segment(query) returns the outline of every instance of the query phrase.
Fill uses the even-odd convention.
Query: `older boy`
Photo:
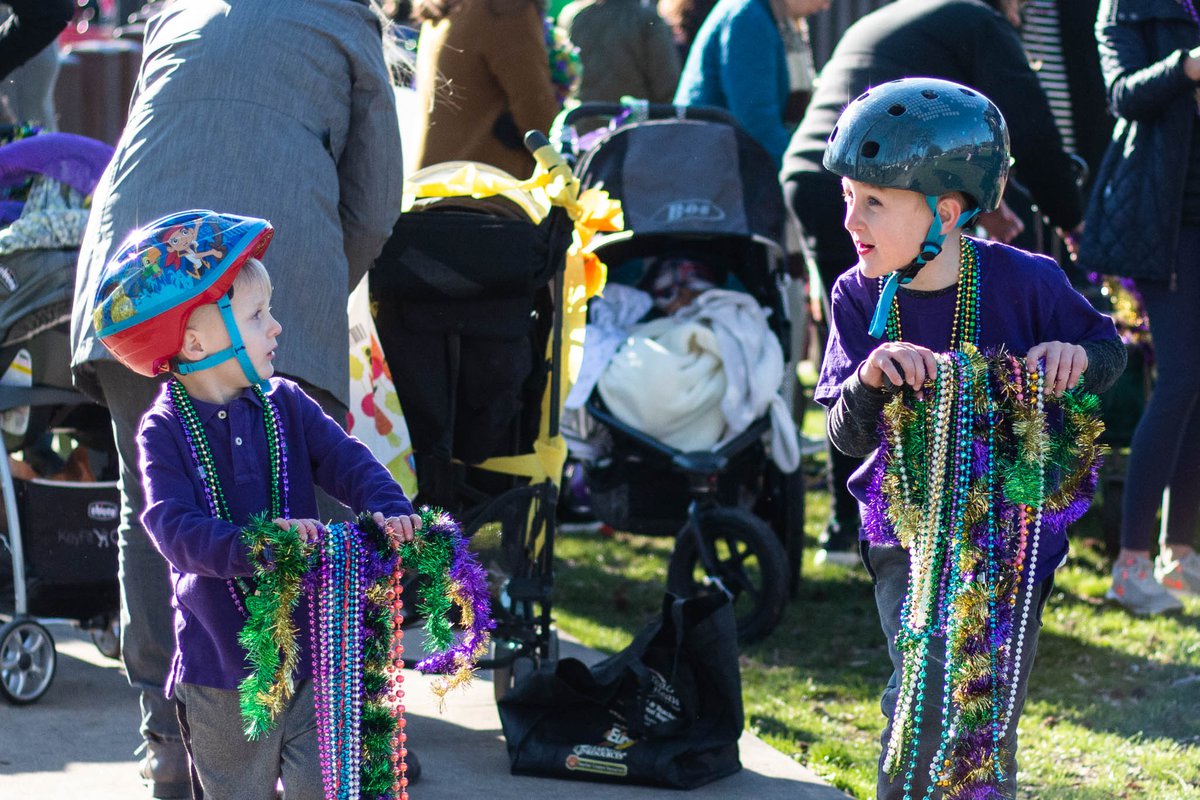
[[[946,487],[959,478],[964,503],[979,497],[979,451],[991,434],[971,440],[977,428],[949,426],[949,420],[969,420],[975,406],[959,409],[961,395],[937,394],[947,365],[970,365],[973,354],[1005,351],[1022,357],[1034,375],[1042,364],[1046,397],[1059,398],[1086,373],[1088,390],[1098,392],[1110,385],[1124,368],[1124,350],[1109,319],[1095,311],[1068,283],[1054,261],[1002,245],[964,237],[961,230],[979,213],[998,207],[1009,169],[1009,143],[1004,119],[991,101],[974,90],[946,81],[915,77],[873,87],[847,107],[830,137],[823,164],[842,179],[846,222],[860,262],[837,280],[832,291],[832,328],[816,398],[829,408],[829,436],[848,455],[870,456],[849,482],[867,520],[859,547],[875,582],[877,604],[895,670],[881,701],[888,723],[878,777],[879,798],[923,797],[932,783],[934,797],[960,794],[964,772],[993,787],[990,796],[1015,796],[1016,730],[1036,646],[1042,606],[1049,593],[1053,571],[1067,553],[1064,530],[1041,530],[1020,584],[1027,622],[1005,632],[996,622],[997,608],[984,604],[984,622],[1003,642],[980,642],[1011,664],[1011,676],[992,665],[979,674],[980,686],[993,693],[991,737],[967,757],[962,745],[975,721],[964,718],[958,698],[944,711],[944,674],[961,677],[945,664],[963,653],[947,643],[963,621],[942,600],[974,582],[997,598],[1004,589],[992,577],[956,567],[948,552],[899,538],[896,524],[877,481],[882,474],[881,412],[899,386],[927,404],[925,453],[948,452]],[[931,470],[920,518],[938,516],[943,548],[957,547],[976,534],[964,505],[932,505],[942,477]],[[923,592],[936,611],[932,620],[913,620],[911,596]],[[999,529],[1008,521],[995,510],[986,523]],[[963,372],[959,390],[969,391],[975,373]],[[1006,502],[998,488],[987,504]]]

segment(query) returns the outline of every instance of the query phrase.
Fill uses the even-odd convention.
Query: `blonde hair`
[[[250,290],[254,288],[262,288],[268,296],[273,292],[273,286],[270,276],[262,262],[256,258],[248,258],[243,264],[234,279],[227,293],[231,301],[239,289]],[[196,320],[211,314],[219,314],[216,301],[195,307],[188,317],[186,327],[190,329],[194,328],[201,324]],[[219,316],[210,318],[219,321]]]
[[[251,257],[246,260],[235,277],[229,289],[229,295],[231,300],[239,287],[259,287],[264,289],[269,296],[273,290],[273,285],[270,276],[263,263],[259,259]]]

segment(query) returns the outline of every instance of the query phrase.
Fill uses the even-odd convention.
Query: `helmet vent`
[[[932,100],[937,99],[939,96],[937,92],[931,89],[926,89],[921,92],[921,95],[927,99]]]
[[[903,104],[897,103],[889,107],[887,111],[890,115],[898,117],[902,115],[906,112],[906,108]]]
[[[837,126],[835,126],[829,137],[829,142],[833,142],[836,138],[838,134],[839,130]]]
[[[963,94],[970,97],[975,97],[977,93],[971,90],[965,87],[960,87],[959,91]]]
[[[868,141],[863,143],[860,149],[860,154],[866,158],[875,158],[878,154],[880,150],[880,143],[873,141]]]

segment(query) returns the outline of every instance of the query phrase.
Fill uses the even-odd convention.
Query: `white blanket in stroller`
[[[664,317],[635,327],[600,378],[599,391],[609,409],[617,418],[669,446],[687,452],[709,450],[718,443],[727,425],[720,405],[727,387],[716,335],[711,329],[697,322],[685,322],[673,317]]]
[[[767,311],[746,293],[712,289],[672,315],[634,328],[599,380],[599,390],[610,410],[621,420],[667,444],[682,450],[705,450],[718,447],[745,430],[756,419],[769,413],[771,421],[770,453],[781,470],[791,473],[800,463],[797,429],[779,392],[785,369],[781,346],[767,324]]]

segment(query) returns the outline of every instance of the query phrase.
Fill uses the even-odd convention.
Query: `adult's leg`
[[[1197,521],[1200,516],[1200,402],[1198,402],[1180,438],[1181,446],[1168,486],[1170,499],[1168,505],[1164,539],[1166,544],[1194,547]]]
[[[904,786],[909,765],[903,761],[894,781],[883,769],[884,754],[891,735],[891,724],[896,712],[903,660],[894,642],[900,629],[900,613],[909,585],[909,556],[907,551],[894,547],[869,547],[865,560],[875,582],[876,601],[894,670],[881,699],[881,708],[888,722],[881,738],[882,749],[877,774],[877,800],[897,800],[905,795]],[[918,754],[912,769],[911,797],[923,797],[929,781],[929,769],[938,752],[941,740],[940,728],[946,654],[944,638],[935,638],[930,641],[921,727],[918,736]],[[1022,657],[1018,672],[1017,692],[1013,699],[1012,716],[1002,743],[1006,780],[1000,787],[1003,797],[1015,799],[1017,783],[1017,726],[1026,697],[1029,679],[1036,653],[1045,603],[1051,592],[1053,580],[1045,580],[1033,587],[1035,594],[1030,606],[1031,617],[1027,624],[1021,649]],[[937,789],[932,796],[935,800],[943,797],[943,793]],[[1024,594],[1018,598],[1018,609],[1024,605]]]
[[[347,424],[347,407],[330,392],[293,376],[287,376],[319,404],[323,411],[344,429]],[[328,494],[319,485],[316,489],[319,516],[322,521],[349,521],[352,516],[351,510]]]
[[[130,684],[139,690],[144,755],[141,764],[142,776],[151,782],[154,798],[189,797],[187,763],[179,729],[175,702],[164,697],[164,688],[174,651],[174,615],[168,565],[151,541],[140,520],[146,505],[137,462],[136,434],[141,417],[155,397],[159,383],[135,374],[117,362],[96,362],[96,376],[111,415],[119,462],[119,481],[122,504],[118,536],[118,555],[121,602],[121,655]]]
[[[1200,446],[1200,425],[1196,421],[1200,396],[1200,372],[1194,366],[1194,345],[1200,338],[1200,316],[1195,312],[1200,305],[1200,227],[1186,227],[1181,231],[1177,269],[1177,288],[1173,291],[1166,283],[1138,282],[1149,318],[1156,359],[1156,384],[1133,435],[1127,469],[1122,508],[1121,545],[1123,550],[1149,551],[1160,527],[1155,522],[1165,487],[1171,486],[1172,517],[1178,512],[1181,526],[1200,509],[1200,487],[1195,480],[1197,451]],[[1181,528],[1175,536],[1183,537]]]
[[[844,208],[839,177],[829,174],[794,175],[785,186],[785,198],[801,226],[806,243],[815,260],[827,301],[834,283],[841,274],[856,263],[857,257],[852,241],[843,224]],[[831,558],[847,563],[858,563],[857,545],[861,523],[858,503],[846,487],[851,476],[861,463],[862,459],[844,455],[827,440],[827,483],[831,499],[831,514],[819,540],[821,551],[817,556],[823,559]]]

